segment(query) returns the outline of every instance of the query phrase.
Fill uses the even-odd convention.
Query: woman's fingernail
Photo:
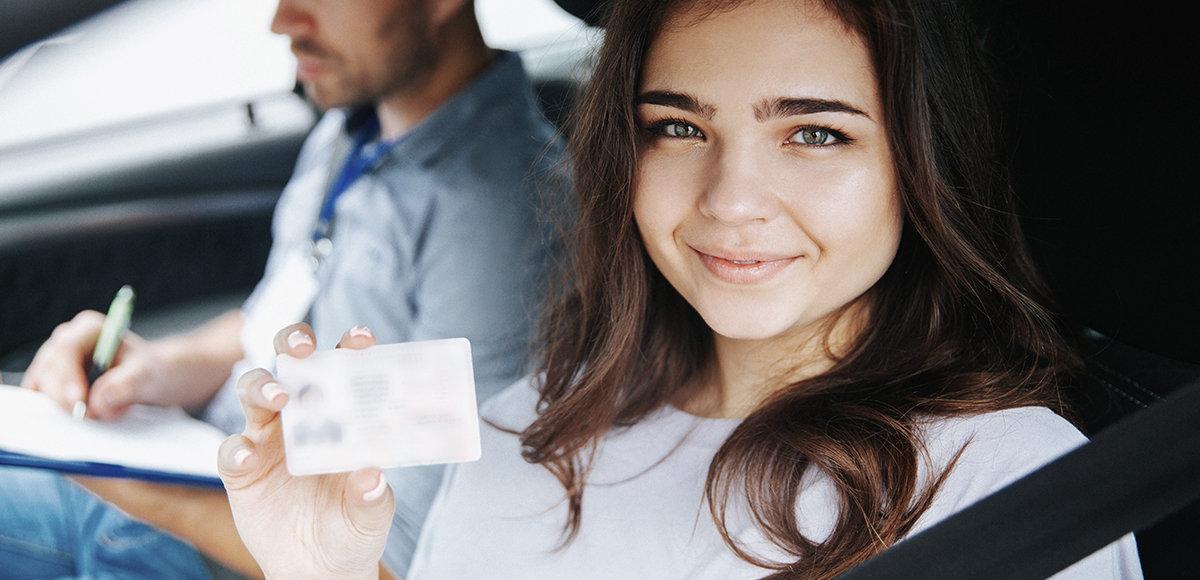
[[[373,489],[363,494],[363,500],[366,502],[372,502],[383,496],[387,488],[387,481],[381,472],[378,479],[379,479],[377,486]]]
[[[300,330],[295,330],[287,336],[287,342],[289,346],[294,349],[302,345],[313,346],[312,338],[306,333]]]
[[[243,467],[248,459],[253,453],[248,449],[243,448],[236,451],[233,457],[236,466]]]
[[[348,331],[349,335],[353,336],[362,337],[368,337],[372,335],[369,328],[363,325],[358,325],[353,327]]]
[[[262,386],[261,391],[264,398],[269,401],[274,401],[281,395],[285,393],[285,391],[279,383],[275,382],[268,382]]]

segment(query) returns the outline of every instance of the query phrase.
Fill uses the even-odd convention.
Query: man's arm
[[[171,368],[170,377],[157,377],[156,386],[161,386],[161,391],[147,393],[147,402],[160,405],[175,405],[190,409],[194,409],[207,404],[228,378],[234,364],[242,358],[241,333],[243,318],[240,311],[235,309],[224,313],[203,326],[189,333],[165,338],[152,343],[158,355]]]
[[[118,507],[129,515],[188,542],[202,553],[232,570],[249,578],[262,578],[263,574],[238,535],[225,491],[154,483],[130,479],[71,477],[78,483],[104,500]]]

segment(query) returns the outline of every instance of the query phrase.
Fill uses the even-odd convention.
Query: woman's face
[[[643,131],[634,203],[635,219],[649,255],[668,280],[719,336],[738,339],[767,339],[810,330],[839,308],[856,300],[883,275],[896,253],[903,224],[877,86],[869,54],[859,37],[820,7],[788,0],[757,0],[697,21],[687,13],[671,19],[646,56],[635,112]]]

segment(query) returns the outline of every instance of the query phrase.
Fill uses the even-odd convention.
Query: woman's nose
[[[702,214],[725,225],[736,226],[769,221],[780,211],[779,200],[772,190],[763,153],[750,145],[722,144],[713,151],[713,158],[700,201],[700,210]]]

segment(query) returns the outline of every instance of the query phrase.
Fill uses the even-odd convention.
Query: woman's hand
[[[287,473],[279,411],[286,405],[289,396],[268,372],[260,369],[244,374],[238,382],[238,392],[247,421],[245,431],[224,441],[219,454],[219,469],[227,491],[238,532],[268,578],[377,578],[394,507],[392,494],[380,468],[366,468],[349,473],[294,477]],[[276,351],[300,358],[310,355],[314,349],[313,333],[308,325],[300,324],[285,328],[275,336]],[[357,327],[345,333],[338,347],[366,348],[376,341],[366,328]]]

